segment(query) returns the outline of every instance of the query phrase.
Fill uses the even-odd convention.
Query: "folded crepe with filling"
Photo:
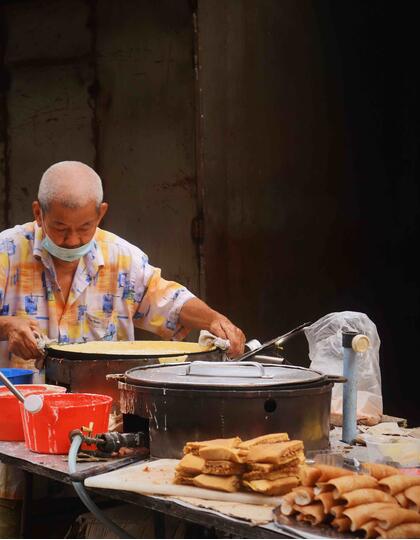
[[[295,488],[294,487],[293,491],[295,495],[295,504],[301,506],[308,505],[312,503],[314,499],[314,491],[312,487],[304,486],[299,486]]]
[[[392,528],[387,531],[379,527],[376,527],[376,532],[379,534],[380,538],[392,538],[401,539],[420,538],[420,523],[405,523]]]
[[[237,474],[241,474],[244,470],[244,465],[239,463],[223,460],[213,461],[209,460],[207,461],[203,460],[204,463],[200,472],[204,474],[209,474],[223,476],[228,476]],[[203,459],[202,457],[198,459]]]
[[[287,458],[284,462],[280,464],[266,463],[257,463],[259,462],[251,463],[246,463],[246,467],[249,472],[262,472],[266,473],[274,471],[283,470],[287,470],[290,468],[299,468],[299,476],[302,465],[302,459],[299,452],[296,457],[291,457]]]
[[[408,488],[414,486],[420,486],[420,476],[410,476],[401,474],[397,474],[392,476],[386,477],[379,481],[380,486],[382,486],[386,491],[392,495],[404,491]]]
[[[351,531],[353,532],[360,528],[364,524],[372,519],[373,512],[385,508],[392,510],[395,506],[394,504],[386,503],[369,503],[371,504],[362,505],[351,508],[347,508],[343,511],[343,515],[347,516],[351,521]]]
[[[301,454],[303,451],[303,442],[298,440],[279,443],[259,445],[250,448],[247,456],[246,461],[250,463],[270,463],[279,465],[286,463],[291,460],[296,458],[297,454]]]
[[[244,461],[237,448],[229,447],[221,445],[213,445],[209,446],[205,446],[199,449],[199,456],[208,461],[231,461],[237,463],[243,463]]]
[[[381,490],[372,488],[361,488],[353,491],[342,493],[339,498],[344,500],[348,508],[356,506],[363,504],[367,504],[375,502],[380,502],[391,503],[397,505],[398,504],[395,498]]]
[[[284,469],[280,469],[274,470],[270,472],[254,471],[247,472],[242,475],[243,479],[248,481],[265,479],[270,480],[274,480],[291,476],[296,476],[298,479],[299,473],[299,467],[287,467]]]
[[[404,495],[406,499],[409,503],[408,505],[410,509],[417,510],[415,511],[420,512],[420,486],[413,486],[406,489],[405,490],[403,495]]]
[[[323,491],[332,489],[335,498],[339,498],[343,493],[353,491],[357,489],[368,488],[376,488],[378,485],[378,481],[370,475],[360,475],[341,476],[341,477],[332,479],[325,483],[321,482],[317,482],[317,487],[323,488]]]
[[[372,512],[370,516],[378,521],[378,526],[385,530],[393,528],[403,523],[420,523],[420,514],[413,510],[404,509],[397,506],[392,507],[394,508],[383,508]]]
[[[185,476],[191,476],[200,474],[203,470],[205,463],[204,459],[191,453],[188,453],[182,458],[175,468],[178,473]]]
[[[252,447],[257,446],[263,444],[269,444],[282,442],[289,441],[289,437],[287,433],[274,433],[261,436],[241,442],[238,446],[241,449],[249,450]]]
[[[331,522],[331,526],[335,528],[339,532],[346,532],[350,530],[351,521],[345,516],[343,517],[334,518]]]
[[[283,495],[291,490],[298,485],[299,481],[296,477],[288,477],[286,478],[282,478],[275,480],[255,480],[249,481],[243,480],[243,485],[253,491],[264,494],[269,495]]]
[[[301,515],[306,516],[308,521],[310,521],[313,525],[317,525],[321,523],[325,520],[326,516],[324,511],[323,506],[320,502],[314,502],[316,503],[301,506],[301,505],[294,504],[293,508]]]
[[[185,454],[192,453],[198,455],[200,449],[207,446],[211,446],[215,445],[218,446],[222,446],[231,448],[236,447],[241,443],[241,437],[231,437],[233,438],[220,439],[216,439],[204,441],[188,442],[184,445],[183,452]]]
[[[324,511],[326,514],[330,512],[333,507],[336,506],[338,501],[336,499],[335,500],[332,492],[326,492],[314,496],[314,500],[316,501],[320,501],[324,507]]]
[[[193,478],[193,484],[198,487],[208,489],[216,490],[226,492],[235,492],[239,490],[240,486],[240,482],[238,476],[234,475],[228,476],[220,476],[201,474]]]
[[[196,477],[192,476],[188,476],[175,472],[175,475],[173,481],[174,484],[187,485],[194,485],[193,479]]]
[[[364,472],[369,474],[378,480],[400,473],[399,469],[394,467],[383,464],[373,463],[367,462],[362,464],[362,468]]]

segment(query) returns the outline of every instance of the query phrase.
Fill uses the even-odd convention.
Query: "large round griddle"
[[[216,347],[203,347],[197,343],[191,342],[161,341],[90,341],[85,343],[65,344],[50,344],[47,348],[47,353],[49,357],[77,360],[118,359],[168,358],[187,355],[190,356],[202,355],[216,351]]]
[[[192,363],[181,363],[170,365],[155,365],[138,367],[128,370],[125,374],[126,382],[130,384],[145,386],[173,388],[242,389],[254,389],[270,387],[286,387],[313,384],[324,380],[325,376],[316,371],[295,366],[266,365],[250,362],[246,363],[224,362],[203,362],[197,361]]]

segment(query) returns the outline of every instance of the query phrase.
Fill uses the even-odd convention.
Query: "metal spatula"
[[[253,350],[249,351],[238,357],[233,360],[238,361],[242,361],[247,359],[261,352],[271,346],[275,344],[279,345],[283,343],[293,336],[302,331],[303,329],[311,324],[311,322],[306,322],[286,333],[282,335],[268,341],[263,344],[259,347]]]

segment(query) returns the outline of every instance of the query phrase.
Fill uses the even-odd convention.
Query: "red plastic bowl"
[[[19,400],[3,385],[0,389],[0,440],[7,441],[24,441],[24,435],[22,421],[19,406]],[[60,393],[65,393],[67,388],[60,386],[42,384],[38,385],[30,384],[14,385],[25,397],[33,394]]]
[[[26,446],[33,452],[53,454],[67,454],[70,447],[69,433],[76,429],[93,424],[93,435],[108,431],[110,409],[113,400],[110,396],[98,394],[74,393],[66,394],[43,394],[43,407],[38,413],[32,413],[25,410],[22,403],[19,403],[21,412]]]

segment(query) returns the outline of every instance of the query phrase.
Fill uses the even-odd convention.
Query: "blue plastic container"
[[[12,384],[32,384],[34,371],[25,369],[17,368],[1,368],[0,371],[10,380]],[[0,386],[4,386],[2,382],[0,380]]]

